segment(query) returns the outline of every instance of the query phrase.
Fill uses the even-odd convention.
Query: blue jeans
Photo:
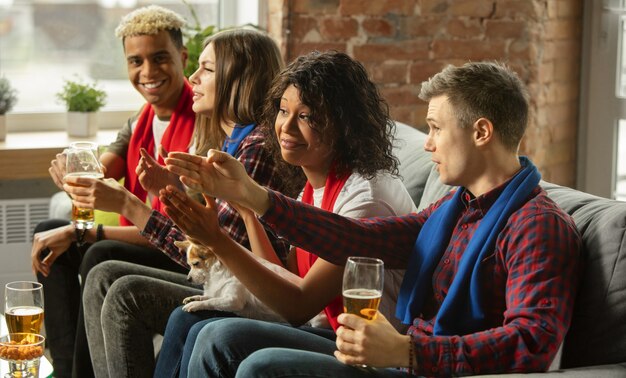
[[[387,369],[365,368],[347,365],[339,361],[332,355],[301,350],[280,348],[266,348],[253,353],[242,362],[237,370],[236,377],[247,378],[307,377],[326,377],[330,378],[339,377],[349,378],[366,377],[389,378],[406,377],[408,373],[395,369]]]
[[[163,340],[156,364],[154,375],[155,378],[167,378],[182,377],[187,377],[187,365],[197,336],[204,325],[214,320],[226,317],[235,317],[233,313],[217,311],[198,311],[189,313],[182,310],[182,305],[173,310],[169,317],[165,331]],[[182,366],[181,361],[186,361]]]
[[[198,335],[190,359],[188,377],[234,377],[240,363],[254,352],[268,347],[278,347],[311,351],[332,356],[335,349],[335,333],[331,330],[306,327],[296,328],[286,324],[269,322],[240,318],[230,318],[213,321],[204,326]]]

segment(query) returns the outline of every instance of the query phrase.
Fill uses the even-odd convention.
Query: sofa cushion
[[[400,173],[404,184],[419,210],[421,210],[433,202],[444,196],[452,187],[441,184],[429,153],[424,150],[424,143],[426,139],[426,134],[412,127],[396,121],[396,130],[394,146],[394,153],[400,161]]]
[[[477,375],[473,377],[494,378],[540,378],[593,378],[624,378],[626,375],[626,363],[622,363],[620,364],[616,364],[584,367],[572,369],[563,369],[551,371],[544,373],[534,373],[526,374],[520,373],[485,375]]]
[[[598,197],[572,189],[545,182],[541,182],[549,196],[563,209],[572,216],[583,239],[583,269],[579,291],[575,305],[572,323],[564,343],[561,368],[626,362],[626,203]]]
[[[424,151],[424,143],[426,139],[426,135],[418,130],[400,122],[396,122],[396,130],[394,144],[394,154],[400,160],[400,165],[399,169],[401,178],[416,206],[418,205],[422,196],[430,170],[433,165],[429,154]]]

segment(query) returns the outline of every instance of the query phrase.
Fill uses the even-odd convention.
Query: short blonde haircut
[[[149,5],[135,10],[124,16],[115,31],[116,37],[123,39],[130,36],[145,35],[154,35],[164,30],[179,30],[183,28],[186,22],[184,18],[178,14],[170,10],[160,6],[154,5]]]

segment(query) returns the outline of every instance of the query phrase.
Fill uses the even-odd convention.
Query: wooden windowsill
[[[107,145],[114,141],[118,130],[100,130],[95,137],[79,138],[69,137],[66,131],[8,133],[5,141],[0,142],[0,180],[36,179],[49,177],[48,169],[56,154],[60,152],[72,142],[83,140],[96,142],[102,145]]]

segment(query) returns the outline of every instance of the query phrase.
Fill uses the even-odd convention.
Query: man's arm
[[[173,227],[173,223],[158,212],[153,212],[150,207],[113,179],[105,179],[101,180],[84,177],[69,177],[63,188],[73,197],[74,203],[82,207],[94,208],[119,213],[131,221],[136,226],[104,227],[104,238],[123,241],[135,244],[148,246],[151,244],[160,249],[181,266],[188,267],[184,256],[173,243],[174,240],[183,240],[184,236],[179,229]],[[85,237],[88,242],[96,241],[95,229],[86,233]]]
[[[271,190],[267,191],[270,205],[260,220],[272,229],[279,237],[283,237],[292,244],[317,255],[326,260],[338,265],[343,265],[347,257],[355,255],[382,258],[387,269],[405,269],[418,234],[430,211],[402,216],[398,216],[352,219],[305,204]]]
[[[429,213],[425,212],[401,217],[380,218],[371,220],[353,220],[295,201],[263,187],[252,180],[247,174],[241,163],[226,153],[210,149],[207,158],[183,153],[170,153],[165,161],[167,169],[181,176],[181,181],[187,186],[223,200],[236,202],[260,215],[274,212],[275,216],[264,218],[267,224],[273,227],[278,235],[299,246],[335,264],[343,264],[348,256],[357,255],[381,257],[390,268],[405,268],[418,233]]]
[[[136,122],[139,112],[127,120],[116,136],[116,140],[110,144],[105,152],[101,154],[100,161],[105,168],[105,177],[119,180],[126,175],[126,156],[128,151],[128,147],[132,134],[132,125]]]
[[[125,176],[126,172],[126,162],[123,158],[119,156],[114,153],[108,151],[103,153],[100,157],[100,161],[104,168],[105,176],[106,178],[110,178],[118,180]]]

